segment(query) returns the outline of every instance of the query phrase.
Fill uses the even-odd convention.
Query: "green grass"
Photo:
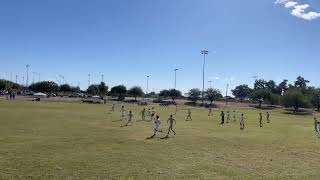
[[[126,105],[126,110],[133,110],[135,122],[131,127],[120,127],[125,123],[119,121],[119,104],[116,113],[110,114],[111,104],[105,105],[95,105],[72,103],[5,101],[0,101],[0,179],[319,179],[320,171],[320,140],[315,136],[312,116],[295,116],[286,114],[280,109],[271,111],[271,124],[267,124],[261,129],[258,123],[258,110],[252,109],[237,109],[237,112],[244,112],[247,118],[245,131],[240,131],[238,121],[221,126],[218,119],[218,109],[214,110],[215,118],[207,117],[207,110],[196,108],[192,108],[193,121],[189,122],[185,121],[187,107],[181,107],[176,117],[177,123],[176,129],[177,135],[168,139],[162,140],[158,137],[164,136],[165,132],[150,141],[145,139],[152,134],[153,123],[140,121],[139,112],[143,108],[135,105]],[[166,120],[170,114],[174,112],[175,107],[160,107],[155,105],[156,109],[162,120],[162,128],[166,130]]]

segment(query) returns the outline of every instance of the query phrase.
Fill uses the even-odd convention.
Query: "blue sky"
[[[64,75],[66,82],[75,85],[79,83],[83,90],[88,86],[88,74],[91,73],[91,83],[98,83],[101,79],[101,73],[104,74],[106,83],[110,86],[121,84],[128,86],[138,85],[146,89],[146,76],[150,74],[149,90],[159,90],[174,87],[174,69],[178,67],[177,80],[177,88],[185,92],[192,87],[202,88],[202,66],[203,58],[199,52],[205,48],[210,51],[207,57],[206,70],[206,86],[209,87],[208,81],[213,80],[212,86],[225,91],[226,84],[230,83],[230,89],[236,85],[246,83],[252,86],[253,82],[252,76],[279,81],[284,78],[292,81],[300,74],[312,81],[312,85],[320,86],[319,72],[320,62],[320,19],[317,14],[320,10],[320,1],[259,0],[228,1],[214,0],[89,0],[57,0],[53,1],[35,0],[22,1],[14,0],[1,0],[0,5],[0,78],[10,79],[12,72],[14,80],[17,74],[20,83],[26,74],[25,64],[31,64],[30,71],[42,74],[40,79],[58,81],[59,74]],[[34,74],[30,73],[30,82]]]

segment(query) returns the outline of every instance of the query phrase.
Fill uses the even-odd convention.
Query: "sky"
[[[61,74],[66,83],[86,89],[88,85],[88,74],[90,74],[90,83],[99,83],[103,74],[104,80],[109,87],[121,84],[131,87],[137,85],[147,90],[147,76],[149,76],[149,91],[174,88],[174,69],[177,68],[177,88],[185,93],[192,88],[202,88],[202,75],[203,57],[199,51],[206,49],[210,52],[206,57],[205,72],[205,87],[210,87],[209,81],[213,81],[211,86],[221,90],[224,94],[229,83],[229,90],[240,84],[247,84],[252,87],[254,80],[253,75],[267,80],[271,79],[279,82],[283,79],[288,79],[291,83],[299,74],[311,81],[311,85],[320,86],[319,70],[320,64],[320,0],[252,0],[232,1],[210,0],[88,0],[30,0],[26,1],[16,0],[0,0],[0,78],[13,80],[18,76],[18,82],[22,83],[24,75],[26,82],[26,65],[29,64],[29,85],[33,80],[34,75],[37,82],[40,74],[40,80],[62,81]]]

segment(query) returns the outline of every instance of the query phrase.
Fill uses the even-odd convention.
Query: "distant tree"
[[[71,86],[68,84],[63,84],[59,86],[59,91],[62,92],[68,93],[71,92]]]
[[[254,90],[252,94],[251,93],[251,98],[254,100],[259,102],[259,108],[261,108],[262,103],[267,100],[269,100],[271,96],[271,92],[269,90],[263,89],[257,89],[259,90]]]
[[[216,89],[210,88],[208,88],[205,92],[205,98],[209,101],[210,101],[211,106],[213,101],[221,99],[223,97],[221,93],[222,92]]]
[[[98,94],[102,97],[106,96],[108,91],[108,86],[105,86],[107,85],[103,82],[101,82],[98,86],[98,92],[99,90]]]
[[[294,81],[294,85],[295,87],[304,89],[307,88],[307,85],[310,81],[307,80],[301,76],[298,76],[295,82]]]
[[[320,110],[320,88],[316,89],[315,89],[310,98],[310,100],[313,106],[314,104],[314,108],[315,106],[319,112]]]
[[[126,87],[123,85],[119,85],[114,87],[112,87],[110,92],[112,96],[114,96],[118,97],[119,100],[121,100],[125,99],[125,95],[127,91]]]
[[[29,89],[33,90],[31,91],[46,93],[50,93],[57,92],[59,90],[59,86],[55,82],[49,81],[44,81],[40,82],[33,84],[30,85]]]
[[[165,99],[169,97],[170,97],[170,94],[169,90],[161,90],[159,94],[159,96]]]
[[[138,97],[142,97],[144,94],[144,93],[141,87],[135,86],[131,88],[128,90],[128,95],[134,97],[136,101],[137,96]]]
[[[80,93],[81,91],[81,90],[79,86],[75,87],[71,87],[71,92],[74,93]]]
[[[270,104],[271,105],[279,105],[280,103],[280,98],[281,96],[280,95],[275,93],[271,93],[269,98],[268,101]]]
[[[249,97],[252,91],[252,90],[248,85],[244,84],[245,85],[241,85],[237,86],[233,91],[232,89],[232,92],[235,97],[240,99],[241,103],[242,103],[244,99]]]
[[[266,89],[273,93],[277,93],[278,89],[277,88],[276,82],[272,80],[270,80],[267,82],[266,82],[265,86],[266,84]]]
[[[178,90],[174,89],[170,89],[169,91],[169,95],[174,102],[176,100],[174,99],[181,97],[182,95],[182,93]]]
[[[201,92],[198,88],[192,88],[194,89],[190,89],[188,93],[188,99],[191,100],[195,105],[196,103],[200,98]]]
[[[152,92],[149,93],[144,96],[149,97],[150,97],[154,98],[158,96],[157,95],[156,93],[152,91]]]
[[[258,79],[260,80],[256,80],[254,84],[254,90],[267,89],[267,81],[266,81],[262,79]]]
[[[293,107],[295,111],[294,110],[295,114],[297,112],[299,108],[308,107],[309,107],[309,104],[306,95],[305,97],[301,91],[302,90],[296,89],[290,89],[292,90],[288,90],[281,98],[281,102],[285,107],[290,108],[288,107]]]
[[[279,84],[277,87],[278,91],[277,89],[277,94],[282,95],[282,93],[285,93],[288,89],[289,88],[288,85],[288,80],[285,79],[280,83]]]
[[[87,90],[87,93],[91,95],[98,95],[99,93],[99,85],[93,84],[89,86]]]
[[[21,90],[22,88],[22,86],[16,83],[9,81],[1,79],[0,80],[0,90],[6,90],[10,89]]]

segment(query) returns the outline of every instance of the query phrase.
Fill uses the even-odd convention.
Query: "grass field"
[[[111,104],[105,105],[95,105],[72,103],[9,101],[0,101],[0,179],[319,179],[320,173],[320,140],[315,136],[312,115],[296,116],[290,115],[279,109],[271,111],[271,124],[267,124],[261,129],[258,123],[258,109],[236,109],[246,114],[246,128],[243,132],[239,130],[239,121],[219,126],[218,113],[219,109],[214,110],[215,118],[207,117],[207,110],[198,108],[192,108],[193,121],[189,122],[185,121],[187,107],[181,107],[177,115],[176,136],[162,141],[159,137],[166,135],[164,133],[151,140],[145,139],[152,134],[153,123],[140,121],[139,112],[143,108],[135,105],[126,105],[126,110],[133,110],[135,122],[131,127],[120,127],[125,123],[120,121],[119,106],[116,113],[110,114]],[[162,128],[166,130],[166,120],[170,114],[174,112],[175,107],[160,107],[155,105],[156,109],[162,120]]]

